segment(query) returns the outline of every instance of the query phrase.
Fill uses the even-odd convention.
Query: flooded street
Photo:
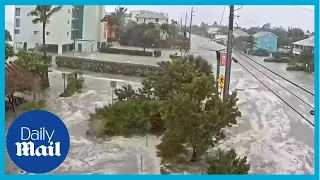
[[[145,137],[130,138],[116,137],[102,141],[86,136],[89,114],[95,112],[95,108],[104,106],[111,102],[111,92],[110,81],[117,81],[117,88],[129,83],[135,88],[140,87],[140,78],[122,76],[88,72],[84,71],[86,87],[81,93],[68,98],[58,98],[63,91],[63,81],[61,73],[75,71],[65,68],[53,68],[49,75],[51,86],[47,93],[47,110],[56,114],[64,121],[69,130],[71,141],[71,145],[68,157],[62,165],[51,173],[65,174],[159,174],[160,168],[160,161],[156,156],[156,146],[161,139],[154,136],[148,137],[148,147]],[[239,105],[242,116],[239,120],[238,126],[230,129],[230,135],[224,143],[218,147],[234,147],[239,154],[248,156],[251,164],[251,168],[254,173],[273,174],[310,174],[314,172],[314,129],[284,103],[247,72],[238,64],[232,63],[231,90],[238,90]],[[309,114],[310,109],[300,101],[266,77],[259,73],[244,62],[240,60],[238,61],[243,64],[261,80],[313,123],[313,116]],[[122,62],[139,63],[153,65],[162,60],[169,60],[169,54],[176,51],[164,51],[161,58],[117,55],[95,53],[85,56],[80,54],[76,55],[87,58],[97,58],[101,60]],[[314,80],[312,75],[305,75],[299,72],[285,72],[285,64],[263,63],[263,59],[254,57],[256,61],[262,63],[283,76],[313,92],[314,86]],[[199,36],[192,36],[192,52],[201,55],[211,63],[215,73],[216,63],[215,52],[211,52],[205,49],[221,49],[221,46]],[[314,98],[279,78],[264,70],[270,76],[314,107]],[[10,168],[13,163],[6,158],[6,167]],[[10,123],[10,112],[5,118],[8,124]],[[255,67],[263,69],[251,62]],[[141,169],[141,155],[142,159],[142,172]],[[221,73],[225,72],[222,67]]]

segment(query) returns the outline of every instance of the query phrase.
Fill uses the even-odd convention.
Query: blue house
[[[277,50],[277,42],[278,36],[277,36],[271,32],[261,31],[263,32],[259,32],[252,35],[254,39],[254,45],[253,50],[262,49],[268,50],[270,52],[276,52]]]

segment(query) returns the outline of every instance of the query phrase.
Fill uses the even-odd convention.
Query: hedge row
[[[286,70],[289,71],[304,71],[307,69],[303,66],[295,65],[297,66],[290,66],[286,67]]]
[[[288,63],[292,60],[290,59],[292,58],[284,57],[279,59],[275,58],[270,58],[264,59],[264,62],[268,62],[283,63]]]
[[[142,51],[138,50],[124,49],[115,48],[101,47],[99,50],[100,53],[104,53],[117,54],[132,55],[141,56],[149,56],[149,57],[153,56],[153,52],[151,51]]]
[[[73,69],[87,70],[88,71],[101,72],[114,74],[118,74],[130,76],[146,77],[146,76],[148,72],[157,70],[158,68],[157,66],[153,66],[138,64],[121,63],[117,62],[103,61],[90,59],[74,57],[61,56],[57,56],[55,61],[58,67],[65,67]]]

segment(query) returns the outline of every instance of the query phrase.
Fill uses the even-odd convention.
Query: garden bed
[[[101,72],[113,74],[119,74],[123,75],[132,76],[144,77],[146,76],[148,72],[157,70],[159,68],[156,66],[145,65],[139,64],[134,64],[124,63],[105,61],[96,60],[83,58],[73,57],[61,56],[57,56],[56,59],[56,63],[58,67],[65,67],[73,69],[86,70],[88,71]]]
[[[146,56],[150,57],[153,56],[153,52],[151,51],[144,51],[128,49],[111,48],[105,47],[103,47],[99,49],[99,52],[102,53],[119,54],[129,55],[142,56]]]

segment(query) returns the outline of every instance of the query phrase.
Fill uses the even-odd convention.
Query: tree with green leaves
[[[23,69],[41,78],[42,83],[41,84],[46,87],[47,86],[43,83],[47,82],[46,75],[47,69],[47,62],[45,61],[43,61],[43,55],[40,54],[35,52],[29,52],[22,50],[21,50],[15,55],[18,57],[14,62],[14,64]]]
[[[206,174],[248,174],[248,173],[250,169],[250,165],[247,161],[247,157],[242,157],[244,158],[237,157],[237,155],[234,149],[232,149],[228,151],[223,151],[219,149],[213,157],[211,157],[207,158],[208,167],[207,170]]]
[[[14,49],[13,48],[10,44],[6,43],[5,44],[5,60],[6,60],[11,57],[15,55]]]
[[[10,30],[9,32],[6,28],[5,30],[5,41],[12,41],[12,34],[11,36]]]
[[[46,44],[46,25],[49,23],[50,19],[53,15],[61,10],[62,6],[58,6],[54,7],[51,5],[37,5],[35,9],[28,13],[28,16],[32,16],[36,17],[32,20],[32,23],[36,24],[41,23],[42,25],[42,42],[44,57],[43,61],[47,64]],[[46,79],[47,79],[45,83],[46,86],[49,87],[49,80],[48,75],[48,71],[47,69],[46,75]],[[48,68],[48,65],[47,66]]]

